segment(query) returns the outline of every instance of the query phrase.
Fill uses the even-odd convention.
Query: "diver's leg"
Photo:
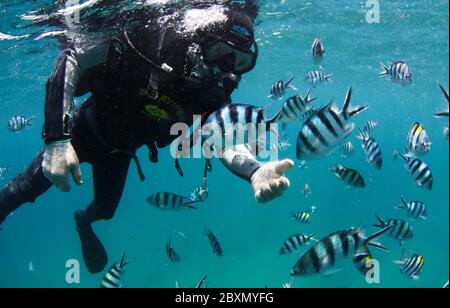
[[[81,242],[83,257],[90,273],[97,273],[102,271],[106,265],[108,261],[106,250],[94,232],[91,225],[94,222],[101,220],[108,220],[112,219],[119,203],[122,195],[131,158],[127,155],[121,154],[115,154],[99,163],[93,163],[93,169],[94,191],[94,201],[84,210],[75,212],[75,217],[77,228]]]
[[[36,198],[46,192],[52,185],[47,178],[43,174],[41,165],[43,158],[43,151],[40,151],[33,161],[25,171],[17,176],[3,188],[0,191],[0,223],[1,225],[8,215],[25,203],[30,202],[34,202]]]

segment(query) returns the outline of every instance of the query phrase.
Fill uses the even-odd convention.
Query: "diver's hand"
[[[47,144],[44,152],[42,165],[43,173],[48,180],[63,192],[69,192],[71,188],[69,184],[69,173],[71,173],[74,181],[77,185],[83,184],[79,161],[75,151],[69,140],[64,141],[60,141]]]
[[[265,164],[260,167],[253,175],[251,179],[251,183],[253,187],[255,193],[255,197],[258,202],[265,203],[270,201],[277,197],[281,196],[284,191],[290,186],[290,182],[287,178],[283,176],[283,173],[290,169],[294,166],[294,161],[287,159],[282,161],[270,162]]]

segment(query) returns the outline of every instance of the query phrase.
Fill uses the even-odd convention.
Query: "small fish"
[[[400,245],[403,245],[403,241],[412,239],[414,234],[413,227],[407,222],[403,220],[399,219],[389,219],[385,222],[380,216],[376,215],[377,221],[378,219],[378,224],[374,224],[375,227],[383,228],[388,227],[392,227],[388,233],[389,237],[400,242]]]
[[[10,131],[13,132],[18,132],[23,130],[32,125],[32,122],[31,122],[34,118],[34,116],[26,118],[27,117],[21,116],[13,116],[9,121],[7,126]]]
[[[174,230],[174,233],[178,235],[180,237],[184,239],[186,239],[186,235],[181,231],[177,230]]]
[[[305,198],[307,198],[312,194],[312,190],[310,186],[308,185],[310,184],[305,184],[303,188],[303,194]]]
[[[305,99],[299,94],[293,96],[286,100],[282,107],[277,120],[284,125],[290,122],[294,121],[303,117],[307,112],[311,110],[309,104],[318,98],[311,97],[311,90],[308,90]]]
[[[311,222],[312,214],[309,210],[307,211],[302,211],[295,213],[291,213],[291,218],[296,221],[305,224],[310,224]]]
[[[124,253],[120,261],[112,266],[102,279],[100,288],[122,288],[123,284],[121,280],[122,280],[122,276],[124,275],[125,271],[124,269],[126,265],[130,263],[129,261],[125,261],[125,253]]]
[[[411,257],[407,257],[406,253],[404,251],[402,259],[396,260],[394,260],[394,263],[400,265],[400,272],[405,276],[417,280],[424,267],[424,257],[413,253]]]
[[[448,141],[449,139],[449,127],[444,127],[443,130],[443,135]]]
[[[9,171],[10,167],[8,166],[3,166],[5,167],[0,167],[0,180],[4,180],[4,179],[7,175]]]
[[[378,126],[378,122],[371,120],[369,120],[364,127],[363,131],[364,131],[370,135],[371,136],[372,136],[375,130]]]
[[[313,71],[308,72],[306,76],[305,77],[305,81],[307,81],[310,85],[314,87],[319,84],[323,84],[326,82],[330,82],[333,75],[334,74],[325,74],[321,72],[316,70],[311,70]]]
[[[357,137],[358,139],[362,141],[362,147],[364,150],[366,156],[367,162],[371,165],[375,167],[379,170],[381,170],[383,161],[382,158],[382,153],[379,145],[377,141],[371,137],[368,133],[360,129],[360,133]]]
[[[297,146],[296,153],[298,159],[303,160],[307,159],[311,160],[323,158],[332,152],[342,143],[344,139],[348,137],[354,129],[354,123],[348,124],[349,120],[353,117],[367,109],[367,105],[356,107],[351,106],[352,89],[350,88],[347,92],[342,111],[338,111],[337,107],[332,103],[318,110],[304,122],[297,138]]]
[[[406,85],[411,83],[413,79],[412,77],[412,73],[408,66],[405,62],[400,61],[392,63],[389,67],[380,62],[381,69],[383,70],[379,74],[380,77],[389,76],[391,80],[391,81],[399,83],[403,85]]]
[[[170,238],[166,244],[166,249],[165,247],[166,254],[170,261],[170,262],[175,263],[177,263],[181,261],[181,257],[178,254],[174,249],[171,243],[171,242]]]
[[[290,89],[297,92],[297,88],[290,83],[294,80],[295,76],[292,76],[286,83],[282,80],[280,80],[274,83],[271,87],[270,94],[268,97],[277,100],[281,99],[286,93],[288,89]]]
[[[34,266],[33,262],[29,262],[28,267],[29,272],[35,272],[36,271]]]
[[[198,209],[192,205],[200,201],[193,201],[189,198],[184,197],[176,194],[165,192],[159,192],[149,196],[147,199],[147,202],[154,207],[161,210],[168,210],[177,211],[189,209]]]
[[[417,219],[421,219],[425,220],[427,217],[427,208],[425,203],[420,201],[413,201],[407,202],[402,195],[401,198],[402,203],[395,208],[398,209],[404,209],[410,217]]]
[[[447,102],[447,109],[444,110],[440,112],[435,113],[435,115],[434,116],[438,118],[449,118],[449,94],[447,90],[441,85],[439,85],[440,88]]]
[[[379,243],[373,241],[391,229],[391,227],[387,227],[369,236],[365,236],[361,228],[354,228],[347,230],[334,232],[322,239],[304,253],[302,255],[293,267],[290,273],[291,276],[307,276],[321,273],[324,274],[333,267],[338,259],[353,256],[363,247],[371,246],[386,251],[388,250]]]
[[[204,233],[203,234],[208,237],[210,243],[213,250],[213,253],[217,255],[217,256],[221,256],[223,255],[223,251],[220,244],[218,240],[214,234],[211,230],[205,227]]]
[[[311,49],[312,56],[315,63],[320,63],[323,59],[325,52],[325,50],[322,42],[320,38],[315,38],[315,39],[313,42]]]
[[[354,153],[354,147],[352,142],[350,141],[349,141],[342,144],[341,149],[341,157],[343,158],[347,158],[353,155]]]
[[[412,126],[407,136],[407,146],[408,152],[415,156],[422,156],[426,154],[430,151],[431,147],[431,143],[427,133],[423,127],[419,122],[415,122]]]
[[[309,235],[303,233],[299,233],[291,236],[285,241],[280,249],[279,254],[282,255],[288,254],[293,252],[299,249],[301,246],[306,245],[312,240],[317,241],[314,237],[317,233],[313,233]]]
[[[371,268],[372,267],[368,266],[370,261],[374,259],[368,247],[365,246],[356,251],[356,252],[353,256],[353,263],[357,270],[365,277]]]
[[[364,178],[362,176],[357,170],[351,169],[343,166],[339,164],[340,165],[333,165],[330,169],[330,171],[334,172],[337,178],[341,180],[348,185],[354,187],[360,188],[364,188],[366,187]]]
[[[408,171],[415,181],[418,186],[426,190],[431,191],[433,186],[433,176],[431,171],[427,164],[417,158],[407,154],[401,154],[397,152],[399,151],[394,151],[394,157],[393,155],[394,161],[399,156],[403,159],[405,163],[404,167]]]
[[[209,274],[205,274],[202,278],[197,284],[195,288],[206,288],[206,279],[208,275]]]

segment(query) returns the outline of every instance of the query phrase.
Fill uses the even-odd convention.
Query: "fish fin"
[[[347,92],[344,102],[343,109],[343,111],[347,118],[350,118],[364,111],[368,108],[368,105],[359,106],[353,107],[351,105],[352,92],[352,88],[351,86]]]
[[[433,115],[437,118],[449,117],[449,111],[444,111],[436,113]]]
[[[305,102],[308,104],[318,99],[316,98],[318,97],[311,97],[311,93],[312,89],[310,88],[309,88],[305,98]]]
[[[298,89],[293,85],[289,85],[286,87],[294,91],[298,91]]]
[[[32,125],[31,121],[36,117],[34,116],[30,116],[30,117],[25,119],[26,124],[28,125]]]
[[[389,249],[383,246],[381,243],[377,242],[371,242],[366,244],[368,245],[383,251],[385,252],[389,252]],[[388,228],[390,228],[389,226]]]
[[[191,209],[193,209],[197,210],[198,208],[192,205],[193,204],[200,202],[199,200],[195,201],[191,201],[184,204],[184,207]]]
[[[337,268],[339,269],[334,269],[327,271],[322,274],[324,276],[331,276],[340,272],[344,270],[343,268]]]
[[[289,78],[289,79],[285,84],[286,87],[291,87],[290,83],[295,79],[295,75],[293,75],[293,76]]]
[[[375,214],[375,215],[377,219],[379,224],[375,224],[372,226],[383,228],[386,226],[386,222],[377,214]]]
[[[331,81],[331,76],[332,78],[333,74],[327,74],[329,75],[325,75],[324,78],[326,81]]]
[[[359,129],[359,134],[357,135],[357,139],[364,142],[364,141],[368,139],[368,134],[365,130],[364,132],[361,128],[357,128]],[[363,148],[365,148],[364,144],[363,143]]]
[[[393,260],[393,263],[398,265],[402,265],[403,264],[403,260],[398,259],[394,259],[396,260]]]
[[[205,281],[208,275],[208,273],[206,273],[198,283],[196,287],[197,288],[202,288],[202,286],[205,286],[206,287]]]
[[[130,261],[125,259],[125,257],[126,253],[124,252],[121,258],[120,263],[120,267],[122,268],[126,266],[126,265],[130,263]]]
[[[416,281],[420,280],[419,279],[419,276],[417,275],[413,275],[412,278],[413,279]]]
[[[388,67],[382,63],[380,61],[380,65],[382,69],[382,70],[379,74],[379,75],[377,76],[382,77],[388,74],[389,70],[389,67]]]
[[[449,102],[449,93],[440,83],[439,86],[447,101],[448,104]],[[447,115],[448,117],[448,113],[447,111]]]
[[[353,131],[355,127],[355,125],[356,124],[352,123],[348,125],[347,126],[343,136],[343,139],[346,139]]]

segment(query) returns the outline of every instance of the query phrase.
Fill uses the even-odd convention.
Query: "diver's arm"
[[[222,162],[232,173],[250,182],[254,190],[256,200],[259,202],[264,203],[282,195],[283,191],[290,187],[290,181],[282,174],[294,166],[293,161],[288,159],[280,161],[265,163],[259,163],[247,148],[245,145],[235,146],[235,150],[229,149],[225,149],[222,153]]]
[[[43,135],[45,143],[42,166],[43,173],[51,183],[64,192],[70,191],[70,187],[68,177],[71,173],[75,184],[82,185],[82,178],[79,161],[76,153],[70,141],[69,119],[75,94],[82,74],[84,70],[102,62],[101,51],[102,47],[98,48],[93,48],[87,51],[84,49],[78,51],[72,48],[62,51],[57,60],[52,73],[47,82],[45,108],[45,122]],[[78,95],[85,94],[78,91]]]

